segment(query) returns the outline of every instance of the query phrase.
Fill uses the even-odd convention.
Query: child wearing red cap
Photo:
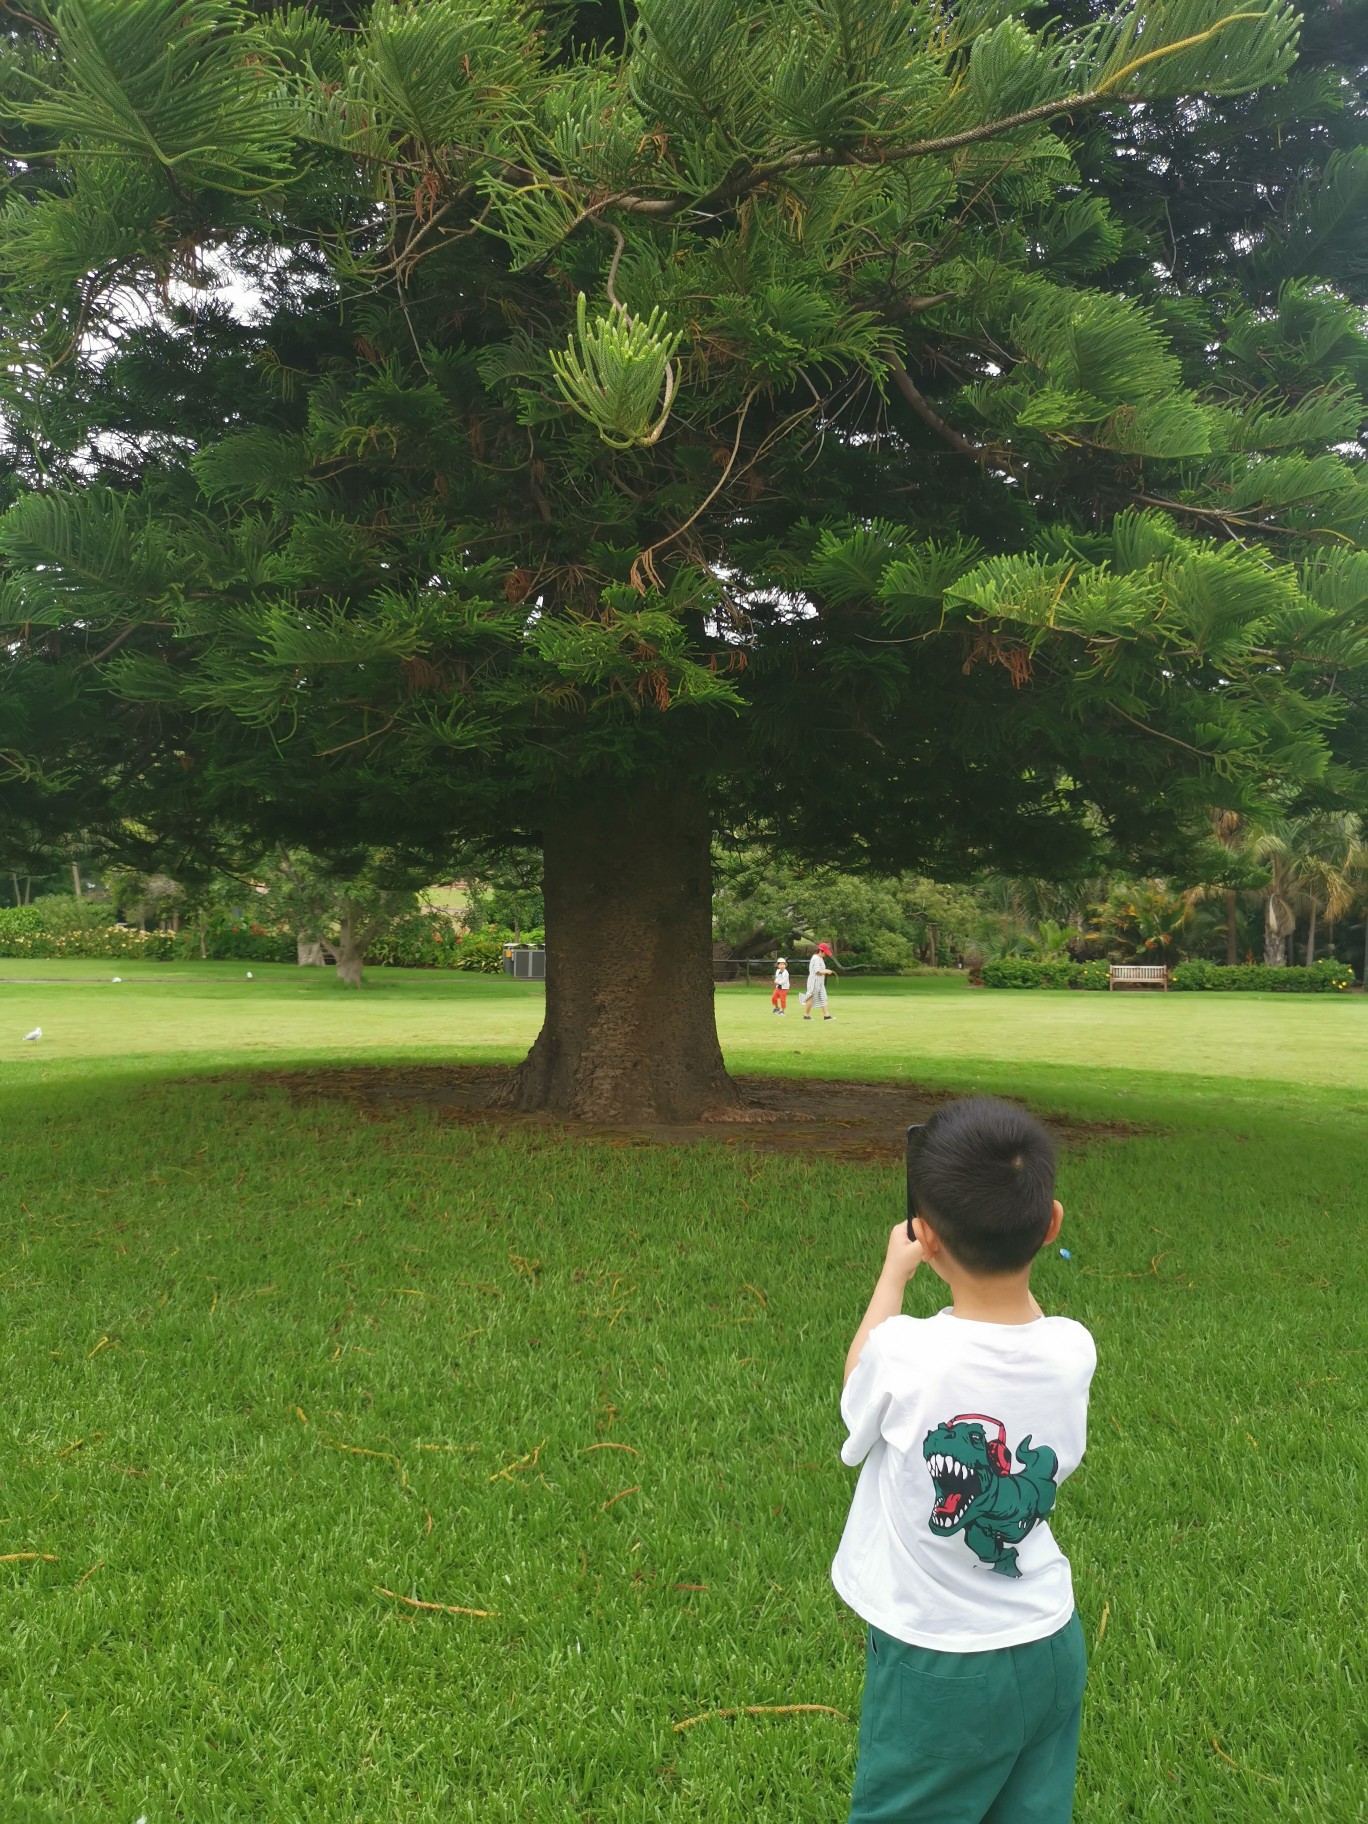
[[[825,959],[833,954],[829,945],[823,942],[818,945],[811,955],[806,991],[801,998],[804,1009],[803,1019],[810,1020],[813,1006],[821,1006],[824,1022],[833,1018],[828,1009],[826,979],[829,972]]]

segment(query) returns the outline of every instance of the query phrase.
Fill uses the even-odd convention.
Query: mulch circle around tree
[[[816,1154],[881,1165],[901,1162],[907,1124],[924,1120],[954,1096],[901,1081],[878,1082],[747,1076],[736,1079],[745,1101],[741,1110],[690,1123],[614,1127],[564,1121],[552,1115],[518,1113],[500,1105],[500,1094],[511,1073],[509,1066],[366,1066],[267,1072],[258,1079],[281,1088],[296,1101],[345,1100],[368,1118],[382,1120],[406,1108],[421,1107],[462,1125],[486,1125],[647,1145],[712,1143],[749,1151]],[[1095,1123],[1063,1121],[1052,1115],[1047,1124],[1064,1145],[1074,1148],[1099,1139],[1127,1137],[1152,1130],[1121,1122]]]

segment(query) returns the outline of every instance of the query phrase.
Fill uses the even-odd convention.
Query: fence
[[[715,958],[711,961],[715,985],[769,985],[772,981],[778,958]],[[503,973],[519,980],[546,980],[546,950],[542,947],[505,945],[503,960]],[[895,973],[866,964],[833,965],[831,972],[835,978],[858,975],[872,976]],[[806,959],[799,959],[790,970],[794,981],[806,980]]]
[[[777,964],[777,956],[770,958],[713,958],[713,978],[716,985],[771,985]],[[874,976],[896,974],[893,970],[881,970],[869,964],[835,964],[829,960],[829,969],[834,978],[858,975]],[[807,979],[807,957],[801,954],[789,964],[791,979],[795,985]]]

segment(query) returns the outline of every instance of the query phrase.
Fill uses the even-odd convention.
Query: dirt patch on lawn
[[[895,1164],[903,1159],[906,1126],[927,1118],[953,1096],[905,1082],[867,1082],[775,1077],[738,1077],[743,1109],[714,1120],[623,1128],[564,1122],[553,1116],[519,1114],[496,1105],[510,1068],[490,1066],[361,1066],[261,1073],[297,1101],[344,1100],[368,1118],[382,1120],[408,1107],[422,1107],[453,1123],[527,1129],[644,1145],[718,1144],[737,1149],[776,1153],[815,1153],[878,1164]],[[1047,1124],[1064,1145],[1075,1148],[1101,1138],[1121,1138],[1151,1131],[1133,1124],[1069,1122],[1050,1115]]]

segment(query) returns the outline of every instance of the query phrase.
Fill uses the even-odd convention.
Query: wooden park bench
[[[1143,987],[1156,986],[1167,992],[1169,985],[1169,971],[1167,965],[1135,964],[1111,964],[1109,968],[1109,991],[1114,990],[1118,985]]]

